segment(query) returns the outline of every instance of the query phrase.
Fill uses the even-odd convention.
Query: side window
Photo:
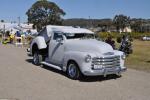
[[[59,39],[63,39],[63,37],[61,33],[54,33],[53,41],[54,40],[55,40],[59,38]]]

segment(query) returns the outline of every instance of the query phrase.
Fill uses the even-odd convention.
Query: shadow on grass
[[[121,77],[122,76],[112,75],[107,75],[107,77],[101,76],[82,76],[79,80],[79,82],[100,82],[110,80],[116,79]],[[45,65],[42,65],[41,68],[43,68],[47,70],[51,71],[55,73],[60,74],[68,78],[69,79],[66,73],[62,71],[56,69]],[[25,60],[29,63],[32,63],[33,65],[32,60],[34,59],[27,59]]]

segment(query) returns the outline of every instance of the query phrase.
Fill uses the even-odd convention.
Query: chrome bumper
[[[106,76],[112,74],[120,75],[121,73],[126,71],[128,69],[125,67],[114,67],[116,68],[111,69],[113,68],[104,68],[100,70],[95,70],[85,71],[82,73],[86,76],[96,76],[101,75]]]

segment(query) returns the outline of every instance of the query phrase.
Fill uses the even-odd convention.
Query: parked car
[[[141,38],[143,39],[141,40],[146,41],[150,41],[150,37],[146,36],[145,36]]]
[[[96,40],[95,37],[95,33],[87,29],[80,28],[76,28],[69,26],[53,26],[49,25],[47,26],[46,26],[32,42],[30,46],[30,53],[33,57],[33,62],[36,66],[41,64],[61,70],[67,73],[68,77],[72,79],[78,79],[83,75],[88,76],[92,76],[103,75],[105,76],[110,74],[114,74],[119,75],[127,69],[124,65],[125,56],[123,52],[115,50],[108,44],[104,42]]]

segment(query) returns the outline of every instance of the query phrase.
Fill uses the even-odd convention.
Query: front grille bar
[[[110,67],[108,68],[120,66],[120,56],[114,56],[112,57],[103,57],[97,58],[99,57],[92,58],[92,64],[97,65],[102,65],[104,67]]]

